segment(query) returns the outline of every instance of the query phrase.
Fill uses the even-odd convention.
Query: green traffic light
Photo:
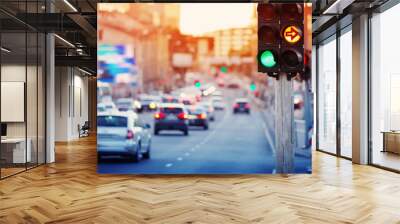
[[[277,62],[276,63],[275,57],[272,51],[268,50],[265,50],[260,56],[260,61],[262,65],[268,68],[271,68],[275,66]]]
[[[228,71],[227,67],[223,66],[220,68],[220,71],[223,73],[227,73],[227,69]]]
[[[250,83],[250,91],[255,91],[256,89],[256,84],[252,83],[251,85]]]
[[[201,87],[201,83],[200,82],[196,82],[195,85],[195,87],[200,88]]]

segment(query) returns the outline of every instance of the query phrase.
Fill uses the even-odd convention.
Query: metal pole
[[[279,78],[276,82],[275,93],[276,99],[275,108],[276,122],[275,126],[276,150],[276,173],[288,174],[294,172],[294,126],[293,103],[293,98],[292,94],[293,90],[292,85],[292,81],[287,79],[287,74],[282,73]]]

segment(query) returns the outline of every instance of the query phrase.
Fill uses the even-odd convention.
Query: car
[[[233,107],[233,113],[245,113],[250,114],[250,104],[248,99],[244,98],[238,98],[240,99],[236,99],[234,104]]]
[[[199,106],[195,106],[189,109],[189,111],[188,120],[189,118],[189,126],[199,126],[203,127],[204,130],[208,130],[208,121],[206,111],[203,107]]]
[[[161,102],[164,103],[179,103],[179,98],[171,95],[165,95],[161,98]]]
[[[140,112],[147,111],[153,111],[157,109],[157,105],[158,103],[156,98],[149,95],[141,95],[139,99],[140,99],[140,103],[141,107],[138,111]]]
[[[185,136],[189,134],[188,128],[189,124],[188,119],[188,113],[183,104],[175,103],[165,103],[160,105],[157,111],[154,115],[154,135],[158,135],[160,131],[167,130],[177,130],[183,132]]]
[[[150,158],[151,139],[150,129],[150,125],[142,123],[135,112],[106,112],[104,113],[100,113],[97,117],[97,145],[98,161],[100,161],[103,156],[115,156],[126,157],[138,163],[141,158],[148,159]]]
[[[128,111],[135,111],[135,106],[134,101],[130,98],[120,98],[118,99],[117,99],[115,104],[119,111],[123,111],[121,112]]]
[[[117,106],[116,108],[115,104],[111,101],[108,102],[98,103],[97,108],[99,113],[100,112],[104,112],[109,111],[111,112],[118,111]]]
[[[226,106],[222,98],[220,97],[213,97],[212,99],[212,103],[214,107],[215,110],[224,110]]]
[[[203,101],[205,102],[201,102],[200,101],[199,106],[203,107],[206,112],[207,116],[210,121],[214,121],[215,119],[214,107],[212,103],[212,101]]]
[[[231,89],[236,89],[240,88],[239,84],[235,83],[230,83],[230,85],[229,83],[227,87]]]

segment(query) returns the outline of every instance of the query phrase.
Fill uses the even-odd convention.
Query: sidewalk
[[[266,135],[267,139],[271,142],[271,146],[274,152],[275,150],[275,113],[274,108],[269,107],[265,105],[265,102],[253,96],[251,96],[252,101],[256,104],[263,116],[264,122],[266,126]],[[296,147],[295,150],[295,156],[307,158],[311,158],[311,150],[310,148],[306,148]]]

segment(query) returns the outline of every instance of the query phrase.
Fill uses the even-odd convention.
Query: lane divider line
[[[168,168],[173,166],[173,163],[168,163],[164,166]]]

